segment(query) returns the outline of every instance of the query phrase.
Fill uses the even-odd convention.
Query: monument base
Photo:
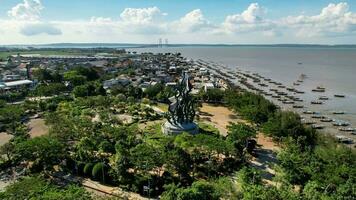
[[[179,134],[183,132],[187,132],[191,134],[196,134],[199,132],[199,128],[197,124],[193,123],[189,123],[177,124],[171,124],[171,123],[167,121],[162,127],[162,131],[164,134],[171,135]]]

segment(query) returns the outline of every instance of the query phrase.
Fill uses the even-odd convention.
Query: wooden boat
[[[304,108],[304,106],[302,105],[293,105],[293,108]]]
[[[325,126],[318,124],[312,124],[312,128],[315,129],[321,129],[325,128]]]
[[[321,101],[311,101],[311,104],[316,104],[320,105],[324,103]]]
[[[294,104],[296,102],[292,101],[283,101],[283,104]]]
[[[347,132],[351,132],[356,131],[356,129],[355,128],[347,127],[343,127],[338,129],[340,131]]]
[[[332,122],[334,120],[330,118],[323,118],[319,120],[322,122]]]
[[[328,100],[330,99],[326,96],[321,96],[320,95],[319,100]]]
[[[353,141],[351,138],[347,138],[346,136],[341,135],[337,135],[335,136],[338,141],[342,143],[350,144],[354,142]]]
[[[334,97],[343,98],[347,97],[345,96],[347,95],[339,94],[335,94]]]
[[[325,116],[319,115],[314,115],[310,117],[316,119],[321,119],[325,118]]]
[[[342,121],[336,121],[338,122],[334,122],[333,125],[334,126],[349,126],[350,124],[350,123]]]
[[[336,114],[345,114],[345,112],[343,111],[334,111],[331,113]]]
[[[325,89],[321,89],[315,88],[317,89],[312,89],[312,92],[325,92]]]

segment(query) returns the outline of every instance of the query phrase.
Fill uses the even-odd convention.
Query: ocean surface
[[[202,59],[206,61],[211,61],[225,65],[233,70],[238,68],[244,70],[258,73],[264,76],[280,82],[287,86],[291,86],[306,92],[306,93],[299,96],[306,101],[304,103],[308,110],[317,111],[327,115],[334,111],[346,111],[345,115],[335,116],[339,120],[344,120],[350,122],[352,127],[356,127],[356,48],[291,47],[268,47],[236,46],[234,47],[181,47],[175,48],[171,47],[161,48],[141,48],[127,49],[130,51],[135,51],[139,53],[146,52],[161,53],[172,52],[170,53],[179,52],[184,56],[193,59]],[[327,96],[331,98],[322,105],[310,105],[310,101],[317,100],[319,96]],[[293,86],[293,82],[296,82],[299,77],[302,73],[308,76],[300,86]],[[310,91],[318,86],[322,86],[326,88],[326,93],[315,93]],[[334,98],[333,94],[344,94],[347,98]]]

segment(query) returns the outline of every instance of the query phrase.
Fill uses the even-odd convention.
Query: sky
[[[83,43],[157,43],[160,38],[167,39],[170,44],[320,44],[356,44],[356,0],[333,1],[329,0],[257,0],[253,1],[243,0],[0,0],[0,45],[13,44]]]

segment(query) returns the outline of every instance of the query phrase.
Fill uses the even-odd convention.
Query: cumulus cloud
[[[147,8],[125,8],[123,12],[120,15],[119,25],[121,26],[121,30],[125,32],[139,34],[157,34],[161,33],[165,31],[166,25],[163,21],[164,16],[168,15],[167,14],[162,12],[158,7],[149,7]]]
[[[330,4],[320,9],[320,13],[316,15],[308,15],[304,14],[276,19],[268,19],[266,9],[257,3],[250,4],[245,10],[238,13],[227,15],[222,22],[211,22],[201,9],[192,10],[181,17],[174,20],[167,20],[166,14],[157,7],[137,8],[127,8],[122,11],[119,16],[107,17],[95,16],[83,21],[47,21],[41,17],[41,12],[44,8],[39,0],[24,0],[8,11],[9,19],[0,19],[0,28],[2,32],[0,43],[8,42],[10,37],[14,43],[32,41],[36,40],[42,43],[55,40],[59,42],[116,42],[120,41],[143,42],[155,42],[158,37],[166,37],[173,41],[192,42],[216,42],[220,43],[227,42],[243,42],[245,37],[252,43],[263,41],[272,42],[329,41],[328,37],[340,36],[333,41],[344,41],[339,38],[355,38],[356,32],[356,13],[351,12],[347,3]],[[42,37],[34,37],[38,34]]]
[[[30,23],[26,24],[20,29],[20,33],[27,36],[31,36],[43,34],[52,35],[61,35],[62,33],[62,31],[54,26],[54,25],[47,23],[37,22],[35,23]]]
[[[15,19],[22,20],[38,20],[40,17],[40,13],[43,8],[44,8],[41,3],[40,0],[24,0],[23,2],[18,4],[8,11],[8,15],[13,18]]]
[[[11,8],[8,12],[8,16],[12,19],[5,23],[8,26],[11,22],[11,26],[21,34],[25,36],[33,36],[42,34],[51,35],[61,35],[63,32],[52,23],[41,20],[41,12],[44,8],[40,0],[24,0],[20,3]]]
[[[321,10],[320,14],[312,16],[303,15],[295,16],[290,16],[282,20],[280,24],[288,28],[297,30],[297,36],[302,37],[327,36],[345,35],[356,32],[356,14],[349,11],[349,7],[347,3],[344,2],[336,4],[331,3],[326,7]]]
[[[200,9],[196,9],[188,13],[184,16],[178,21],[177,22],[173,22],[172,24],[175,30],[179,31],[188,32],[195,32],[208,29],[208,28],[212,28],[215,26],[205,18],[201,10]]]
[[[273,27],[274,26],[273,22],[264,18],[265,12],[266,14],[266,9],[262,7],[257,3],[251,3],[248,8],[241,13],[237,14],[229,15],[225,18],[225,20],[222,24],[222,31],[229,33],[249,32],[254,31],[270,31]]]
[[[125,8],[123,12],[120,15],[120,16],[124,23],[125,22],[133,24],[139,24],[143,25],[146,24],[150,24],[157,21],[161,20],[162,17],[168,14],[164,13],[162,13],[160,9],[156,7],[150,7],[148,8]]]

